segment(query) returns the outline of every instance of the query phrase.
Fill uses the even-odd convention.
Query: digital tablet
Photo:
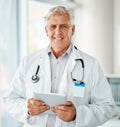
[[[34,93],[34,98],[44,101],[45,103],[51,107],[52,107],[59,104],[65,104],[66,102],[66,96],[61,94],[55,93]],[[45,113],[53,115],[55,114],[50,110],[46,111]]]

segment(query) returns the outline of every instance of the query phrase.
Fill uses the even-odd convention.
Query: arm
[[[24,78],[25,78],[25,69],[24,71],[25,59],[20,65],[17,71],[15,76],[10,85],[10,88],[9,89],[3,97],[3,99],[6,104],[7,110],[13,117],[21,122],[25,122],[26,119],[28,114],[27,113],[27,105],[26,90]]]
[[[104,123],[111,118],[114,114],[115,108],[115,104],[112,95],[110,86],[107,81],[98,63],[96,62],[95,62],[93,67],[90,73],[91,74],[90,78],[92,78],[90,92],[90,97],[89,104],[84,105],[76,106],[76,127],[81,126],[79,125],[87,127],[92,126],[90,127],[95,127]]]

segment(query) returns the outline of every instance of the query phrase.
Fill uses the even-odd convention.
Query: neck
[[[56,49],[58,50],[51,48],[51,49],[56,58],[58,58],[66,52],[69,46],[65,47],[64,49],[60,50]]]

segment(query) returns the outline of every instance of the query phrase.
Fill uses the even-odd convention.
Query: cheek
[[[46,32],[47,37],[51,37],[51,33],[50,32]]]
[[[68,36],[70,39],[73,34],[72,31],[70,31],[68,32]]]
[[[45,29],[47,37],[50,37],[51,35],[51,33],[47,28]]]
[[[48,31],[47,34],[48,37],[52,37],[53,33],[54,32]]]

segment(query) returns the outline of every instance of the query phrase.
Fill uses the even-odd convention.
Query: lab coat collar
[[[74,44],[73,46],[73,56],[74,60],[79,59],[83,59],[81,55],[80,51]]]

